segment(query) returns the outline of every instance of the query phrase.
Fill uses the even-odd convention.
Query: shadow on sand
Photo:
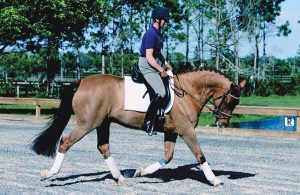
[[[192,164],[188,165],[180,166],[174,169],[169,168],[165,169],[158,170],[158,171],[152,174],[144,176],[143,177],[160,179],[162,182],[156,182],[158,181],[153,182],[145,181],[140,183],[164,183],[168,182],[181,180],[190,179],[201,182],[206,184],[211,185],[206,179],[203,172],[199,168],[198,164]],[[76,179],[76,181],[59,184],[52,183],[46,187],[64,186],[71,185],[79,183],[94,182],[98,182],[103,181],[107,179],[113,179],[111,174],[107,171],[102,172],[92,173],[79,174],[65,177],[60,177],[50,180],[52,182],[58,181],[62,182],[74,179]],[[256,174],[242,172],[230,171],[217,170],[213,170],[216,176],[221,176],[226,175],[228,179],[234,180],[237,179],[241,179],[250,177],[254,177]],[[135,169],[126,169],[121,171],[122,175],[126,178],[133,178],[134,172],[135,174]],[[91,179],[86,179],[89,177],[94,177]],[[78,178],[83,177],[83,180]]]

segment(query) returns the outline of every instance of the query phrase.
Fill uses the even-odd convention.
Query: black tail
[[[61,95],[61,102],[59,108],[55,110],[54,114],[53,115],[47,125],[45,130],[41,133],[37,135],[32,143],[31,142],[30,148],[34,151],[39,155],[43,155],[48,157],[52,157],[56,154],[57,144],[61,136],[63,131],[68,123],[69,120],[73,112],[72,103],[72,102],[74,95],[74,90],[78,85],[75,86],[73,83],[72,85],[66,86],[65,90]]]

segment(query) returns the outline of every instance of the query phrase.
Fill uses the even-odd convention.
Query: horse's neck
[[[203,102],[207,102],[214,94],[218,90],[222,88],[228,88],[229,83],[230,81],[222,75],[219,74],[219,73],[207,71],[198,71],[196,72],[191,72],[183,75],[184,78],[191,87],[192,93],[196,96]]]

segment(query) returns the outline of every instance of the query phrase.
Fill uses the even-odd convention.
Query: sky
[[[288,20],[290,24],[289,28],[293,31],[286,37],[282,36],[279,37],[275,34],[278,32],[275,27],[273,31],[267,38],[267,43],[266,52],[267,56],[274,56],[277,58],[285,59],[291,57],[295,57],[299,49],[300,41],[300,23],[296,22],[300,20],[300,0],[286,0],[281,4],[281,11],[280,15],[276,19],[276,26],[283,24]],[[250,53],[254,53],[254,45],[251,45],[248,40],[240,41],[240,56],[243,57],[249,55]],[[181,43],[175,50],[180,52],[185,53],[185,43]],[[191,47],[189,55],[192,57],[194,54],[194,50],[195,46],[191,42]],[[260,48],[260,57],[262,54],[262,45]]]
[[[285,0],[281,5],[281,12],[280,16],[276,19],[276,24],[277,26],[281,24],[283,24],[288,20],[290,24],[290,28],[292,31],[289,35],[288,37],[282,37],[284,36],[278,37],[279,36],[270,37],[268,38],[267,43],[267,47],[266,49],[267,55],[272,55],[278,58],[282,58],[282,59],[290,57],[294,57],[296,56],[299,49],[300,41],[300,23],[296,22],[300,20],[300,0]]]
[[[279,37],[276,35],[277,31],[275,28],[273,33],[267,37],[267,45],[266,52],[267,56],[274,56],[277,58],[285,59],[291,57],[295,57],[299,51],[300,39],[300,23],[296,22],[300,20],[300,0],[286,0],[281,4],[281,11],[280,16],[277,17],[276,22],[276,26],[283,24],[287,21],[289,21],[292,32],[286,37],[283,36]],[[246,39],[245,41],[240,42],[240,56],[243,57],[249,55],[250,53],[254,53],[254,46],[249,43]],[[194,54],[194,50],[196,42],[190,40],[190,44],[191,46],[189,55],[191,58]],[[185,53],[185,43],[182,43],[177,46],[176,51],[183,53]],[[135,51],[139,53],[139,49],[141,42],[140,40],[135,46]],[[260,55],[262,55],[262,47],[260,47]]]

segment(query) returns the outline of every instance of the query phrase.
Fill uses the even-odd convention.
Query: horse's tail
[[[80,85],[80,80],[79,82],[75,84],[76,83],[66,86],[66,87],[64,91],[61,95],[61,102],[59,108],[55,110],[55,111],[47,125],[45,130],[36,136],[32,143],[31,142],[30,148],[39,155],[43,155],[48,157],[52,157],[55,155],[57,147],[58,142],[61,136],[63,131],[68,123],[73,112],[72,103],[73,98],[76,90],[77,90],[79,83]]]

